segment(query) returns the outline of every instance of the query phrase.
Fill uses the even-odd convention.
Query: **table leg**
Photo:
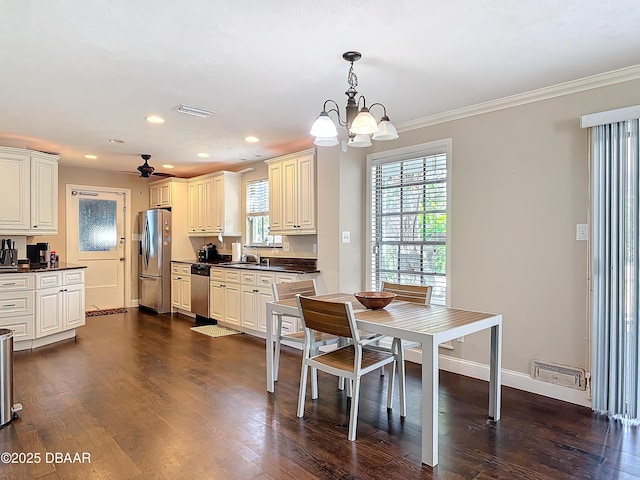
[[[438,346],[431,338],[431,341],[422,343],[422,462],[430,466],[435,466],[438,462],[438,388],[439,384],[438,369]]]
[[[490,379],[489,402],[489,417],[495,421],[500,420],[501,398],[501,356],[502,334],[502,320],[500,316],[499,323],[491,328],[491,343],[490,366]]]
[[[268,392],[272,393],[275,391],[274,380],[274,362],[273,339],[273,307],[267,302],[266,309],[266,365],[267,387]]]

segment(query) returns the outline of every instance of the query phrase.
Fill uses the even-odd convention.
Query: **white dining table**
[[[438,464],[438,391],[439,385],[438,344],[490,328],[490,357],[489,418],[496,422],[500,419],[502,318],[501,314],[487,313],[457,309],[436,305],[425,305],[395,300],[383,309],[367,310],[351,294],[336,293],[315,296],[314,298],[331,301],[352,302],[358,329],[420,343],[422,348],[422,462],[433,467]],[[268,392],[274,392],[274,321],[281,321],[281,317],[273,315],[277,313],[295,317],[299,316],[296,299],[269,302],[266,305],[267,322],[266,340],[267,388]]]

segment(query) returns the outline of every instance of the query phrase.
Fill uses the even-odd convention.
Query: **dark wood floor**
[[[423,478],[454,479],[640,479],[640,445],[638,429],[627,429],[591,414],[590,410],[503,387],[502,419],[497,425],[487,421],[488,384],[442,371],[440,378],[439,446],[441,463],[434,469],[420,464],[420,366],[408,364],[408,417],[401,423],[397,409],[386,413],[386,383],[374,372],[363,379],[357,441],[347,441],[348,406],[344,393],[337,391],[335,377],[320,375],[320,399],[314,403],[308,401],[304,420],[295,417],[301,354],[286,347],[283,352],[280,378],[274,395],[266,394],[264,340],[245,335],[212,338],[190,331],[191,322],[184,317],[141,313],[134,309],[129,313],[87,318],[87,325],[79,330],[77,340],[15,354],[15,399],[25,406],[18,420],[0,431],[0,452],[40,454],[39,464],[0,464],[0,479],[145,479],[285,479],[400,479]],[[54,453],[89,453],[91,463],[51,463]]]

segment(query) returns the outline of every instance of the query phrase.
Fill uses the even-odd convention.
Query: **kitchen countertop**
[[[281,272],[301,274],[316,273],[320,272],[315,265],[315,260],[310,261],[307,259],[278,259],[270,258],[270,265],[245,262],[201,262],[194,260],[170,260],[173,262],[189,264],[206,264],[218,268],[233,268],[245,270],[254,270],[276,272]]]
[[[86,266],[66,263],[58,261],[53,266],[49,265],[45,266],[31,266],[27,264],[23,265],[13,268],[4,268],[0,269],[0,274],[7,273],[36,273],[54,271],[59,271],[72,269],[87,268]]]

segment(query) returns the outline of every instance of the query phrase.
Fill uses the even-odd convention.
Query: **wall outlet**
[[[576,240],[580,241],[584,241],[588,240],[588,224],[577,224],[576,227]]]
[[[285,252],[289,252],[290,250],[290,244],[288,242],[284,242],[283,245],[283,251]]]
[[[350,231],[342,231],[342,243],[350,243]]]

